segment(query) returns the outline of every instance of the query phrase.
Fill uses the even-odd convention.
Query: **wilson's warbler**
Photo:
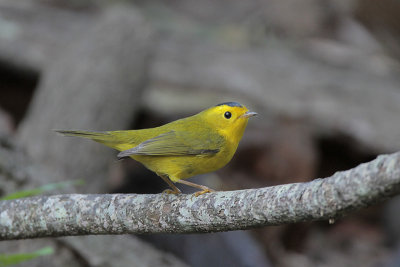
[[[87,138],[121,151],[117,158],[131,157],[153,171],[165,181],[172,189],[167,192],[176,194],[182,192],[173,184],[177,182],[201,189],[196,196],[213,190],[205,186],[182,180],[199,174],[211,172],[221,168],[227,164],[233,156],[241,139],[250,117],[258,113],[248,111],[246,107],[236,102],[225,102],[217,105],[190,117],[177,120],[159,127],[138,130],[106,131],[99,132],[93,131],[55,130],[63,135]]]

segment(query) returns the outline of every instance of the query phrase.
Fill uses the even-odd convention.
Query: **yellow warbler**
[[[205,186],[182,180],[199,174],[211,172],[221,168],[227,164],[233,156],[241,139],[250,117],[258,113],[248,111],[246,107],[236,102],[228,102],[219,104],[190,117],[177,120],[159,127],[138,130],[104,131],[100,132],[94,131],[55,130],[63,135],[87,138],[121,151],[117,158],[131,157],[153,171],[165,181],[172,189],[167,193],[182,193],[173,183],[177,182],[201,189],[196,196],[213,190]]]

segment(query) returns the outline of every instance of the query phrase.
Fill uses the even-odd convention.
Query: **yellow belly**
[[[175,182],[181,179],[185,179],[196,175],[211,172],[219,169],[223,167],[231,160],[233,153],[224,153],[223,151],[211,156],[142,156],[140,155],[130,156],[134,159],[140,162],[149,169],[159,174],[166,174],[174,182]]]

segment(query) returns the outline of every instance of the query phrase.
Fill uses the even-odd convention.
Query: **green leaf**
[[[53,254],[54,252],[53,248],[51,247],[45,247],[41,249],[31,253],[27,253],[9,254],[0,254],[0,267],[3,267],[17,264],[26,261],[34,259],[41,256]]]
[[[27,190],[19,191],[13,193],[0,198],[0,200],[8,200],[27,197],[34,196],[50,191],[67,187],[67,186],[76,185],[80,185],[84,184],[84,180],[77,180],[73,181],[68,181],[56,183],[47,184],[37,188]]]

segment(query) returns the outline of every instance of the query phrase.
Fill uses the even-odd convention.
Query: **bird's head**
[[[224,136],[229,140],[233,142],[239,142],[243,134],[248,122],[248,119],[253,116],[257,115],[257,113],[249,111],[246,107],[236,102],[226,102],[217,105],[206,110],[200,113],[204,120],[214,128],[219,133]]]

